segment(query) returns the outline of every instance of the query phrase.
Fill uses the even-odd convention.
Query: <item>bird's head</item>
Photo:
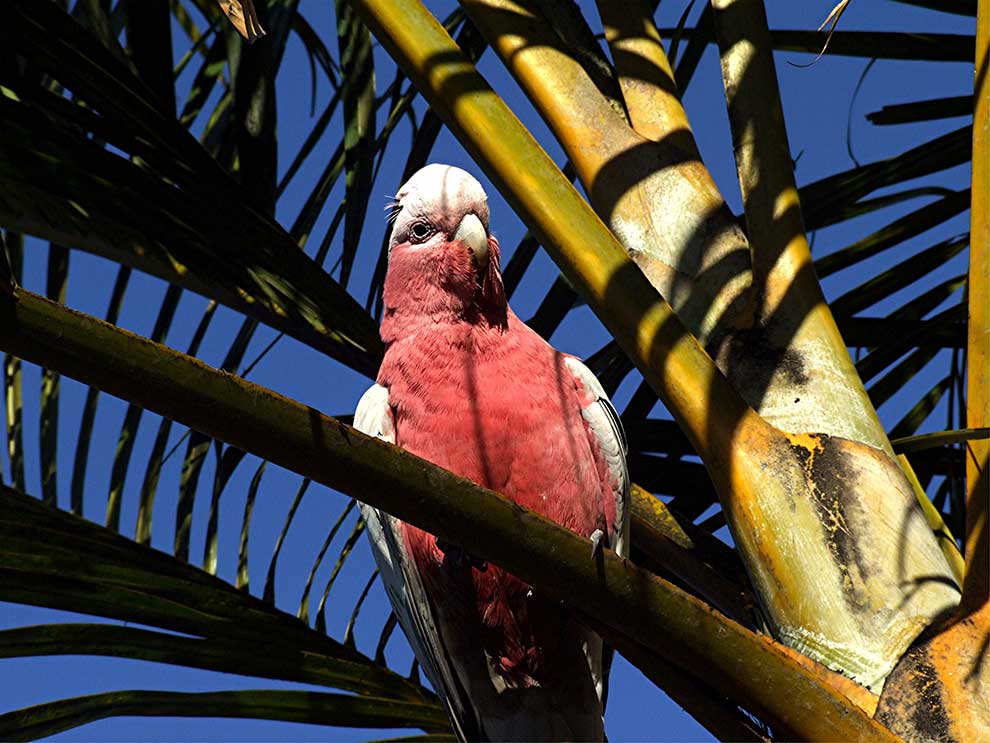
[[[480,183],[466,171],[449,165],[431,164],[416,172],[399,190],[392,205],[392,228],[389,246],[389,262],[384,291],[385,312],[437,316],[451,313],[457,317],[477,317],[498,324],[504,323],[506,302],[500,273],[498,241],[489,233],[489,213],[486,195]]]

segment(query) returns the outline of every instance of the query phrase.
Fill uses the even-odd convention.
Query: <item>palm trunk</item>
[[[990,498],[990,442],[984,439],[965,442],[967,490],[966,501],[965,567],[962,602],[952,617],[909,650],[889,678],[878,705],[877,718],[905,740],[921,742],[930,740],[971,741],[990,739],[990,661],[987,654],[990,635],[990,542],[988,522],[988,502]],[[990,419],[990,189],[990,0],[981,0],[978,7],[974,102],[973,158],[970,255],[968,279],[967,427],[988,427]]]

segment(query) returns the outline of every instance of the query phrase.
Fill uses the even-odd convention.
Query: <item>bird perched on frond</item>
[[[507,305],[500,272],[498,241],[490,234],[487,198],[479,182],[462,169],[433,163],[414,174],[395,196],[381,331],[386,350],[376,383],[358,402],[355,426],[495,491],[596,542],[605,542],[622,556],[628,552],[628,478],[622,425],[596,377],[577,359],[557,351],[520,320]],[[459,738],[473,740],[603,740],[603,690],[608,670],[600,638],[577,621],[569,610],[510,574],[381,511],[363,505],[363,515],[383,581],[399,621],[421,665],[446,706]]]

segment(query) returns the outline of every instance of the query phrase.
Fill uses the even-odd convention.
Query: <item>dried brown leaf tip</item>
[[[839,20],[849,4],[850,0],[841,0],[832,9],[826,18],[817,29],[820,33],[831,22],[825,42],[820,52],[812,62],[803,65],[799,64],[792,64],[797,67],[808,67],[819,61],[826,51],[837,26]]]
[[[218,0],[221,9],[238,32],[250,43],[267,34],[262,27],[252,0]]]
[[[842,0],[836,4],[817,30],[822,31],[831,20],[831,25],[826,40],[819,57],[825,52],[834,32],[839,20],[849,4],[850,0]]]

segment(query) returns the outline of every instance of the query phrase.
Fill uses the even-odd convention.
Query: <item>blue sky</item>
[[[853,92],[868,60],[827,55],[809,68],[810,55],[777,53],[777,68],[798,182],[803,184],[853,165],[847,151],[847,119]],[[272,682],[131,661],[90,657],[1,660],[3,710],[80,694],[125,688],[199,690],[274,687]],[[963,119],[879,128],[862,117],[885,104],[972,92],[972,64],[878,61],[865,78],[852,109],[850,136],[854,153],[863,163],[889,156],[962,125]],[[230,720],[121,718],[103,721],[55,736],[63,740],[360,740],[388,736],[388,731],[356,731],[283,723]],[[349,414],[370,381],[290,339],[283,339],[252,372],[250,379],[332,414]],[[710,740],[709,734],[620,658],[614,665],[606,723],[611,740]],[[709,46],[684,101],[704,159],[730,206],[739,213],[740,203],[716,52]],[[327,531],[347,501],[339,494],[314,485],[304,499],[280,558],[276,596],[282,608],[295,612],[304,583]],[[280,172],[284,172],[309,128],[310,69],[300,43],[292,36],[278,81]],[[252,523],[250,570],[257,592],[300,477],[270,465],[266,471]],[[894,2],[851,2],[840,28],[973,33],[973,20]],[[379,172],[351,289],[362,303],[383,233],[386,196],[398,189],[409,128],[402,126]],[[126,405],[103,396],[98,413],[86,491],[85,516],[102,521],[113,453]],[[72,253],[67,304],[102,317],[117,267],[83,253]],[[454,139],[444,131],[432,159],[458,165],[478,175],[488,190],[494,228],[506,261],[526,229]],[[234,578],[241,513],[257,459],[247,458],[229,484],[221,504],[220,576]],[[372,571],[370,555],[363,539],[342,571],[328,602],[328,630],[341,637],[354,601]],[[77,424],[86,387],[63,378],[59,440],[59,499],[67,507]],[[547,130],[495,56],[488,51],[478,67],[559,163],[565,160]],[[815,257],[836,250],[924,203],[916,200],[823,230],[813,238]],[[120,325],[149,335],[165,289],[162,281],[135,274],[127,291]],[[281,200],[277,218],[289,227],[340,136],[339,112],[334,126]],[[590,310],[582,306],[571,313],[551,340],[562,350],[586,357],[609,338]],[[155,514],[153,544],[164,549],[171,547],[175,498],[184,448],[180,448],[163,472]],[[771,1],[767,6],[772,28],[814,29],[829,12],[833,0]],[[128,479],[122,519],[124,533],[133,534],[137,493],[159,418],[144,415]],[[523,319],[533,314],[558,272],[548,257],[540,252],[514,298],[513,307]],[[37,451],[38,368],[24,365],[28,491],[40,493]],[[371,654],[387,611],[383,591],[375,585],[362,611],[357,632],[358,647]],[[210,363],[219,364],[241,320],[235,313],[221,308],[199,355]],[[185,293],[166,343],[184,350],[207,303],[203,298]],[[0,603],[0,628],[57,621],[92,621],[60,613]],[[899,259],[896,250],[863,263],[857,276],[844,272],[823,284],[828,297],[838,296]],[[911,386],[878,411],[885,425],[893,425],[904,411],[904,403],[936,380],[941,357]],[[335,43],[332,3],[302,0],[301,9],[330,47]],[[47,247],[40,241],[28,241],[24,284],[43,292]],[[965,270],[964,254],[889,300],[893,303]],[[315,576],[317,601],[353,520],[351,515]],[[969,228],[965,214],[918,238],[911,245],[923,247]],[[208,498],[201,492],[193,517],[193,560],[201,556]],[[308,247],[319,243],[343,194],[341,182],[330,197]],[[927,181],[962,189],[969,180],[968,166],[945,171]],[[687,0],[664,0],[659,16],[660,26],[675,26]],[[395,668],[408,668],[409,650],[397,636],[389,644],[389,660]],[[391,65],[381,47],[376,48],[380,92],[391,79]],[[251,361],[276,334],[265,328],[257,333],[245,358]],[[620,410],[640,381],[634,372],[614,396]],[[944,403],[925,424],[926,431],[945,427]],[[202,475],[200,491],[207,490],[213,475],[212,455]],[[331,93],[322,80],[318,88],[317,113]],[[449,11],[451,3],[429,3],[439,17]],[[179,81],[184,90],[191,83],[192,68]],[[185,429],[175,425],[170,441],[176,442]],[[704,3],[696,3],[690,19],[698,17]],[[883,315],[883,305],[864,314]],[[340,247],[337,235],[330,261]],[[3,473],[11,471],[3,453]]]

